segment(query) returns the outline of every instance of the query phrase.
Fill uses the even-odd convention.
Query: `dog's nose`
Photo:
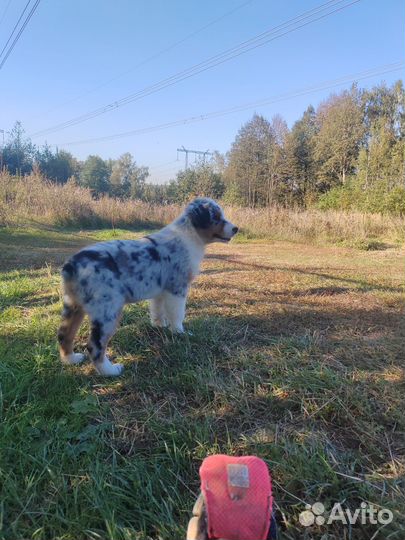
[[[233,234],[236,234],[238,231],[238,227],[234,226],[232,230]]]

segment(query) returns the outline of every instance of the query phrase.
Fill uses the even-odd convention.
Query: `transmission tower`
[[[192,153],[196,155],[202,155],[203,157],[203,162],[205,163],[206,156],[209,155],[213,155],[213,153],[208,151],[209,150],[203,151],[188,149],[186,149],[183,145],[182,147],[177,149],[177,152],[185,152],[185,167],[184,171],[188,169],[188,153]]]

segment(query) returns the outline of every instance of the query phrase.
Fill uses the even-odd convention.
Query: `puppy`
[[[90,317],[91,329],[87,347],[98,374],[110,376],[119,375],[123,369],[122,364],[112,364],[106,355],[106,347],[118,324],[124,304],[150,299],[150,314],[152,323],[157,326],[169,326],[173,332],[184,332],[183,324],[187,294],[191,283],[198,273],[206,245],[213,242],[227,242],[237,233],[238,228],[224,218],[223,210],[214,200],[199,197],[189,204],[181,216],[172,223],[158,232],[138,240],[114,241],[98,243],[79,251],[64,264],[62,271],[64,302],[61,324],[58,333],[61,361],[70,364],[79,364],[85,355],[73,352],[73,340],[86,313]]]

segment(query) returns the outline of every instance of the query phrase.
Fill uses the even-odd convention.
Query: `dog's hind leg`
[[[100,318],[91,318],[91,330],[87,348],[95,367],[99,374],[107,376],[113,376],[120,375],[123,370],[123,366],[120,364],[112,364],[106,354],[106,347],[118,324],[121,314],[121,309],[119,311],[113,314],[109,313],[108,320],[103,320]]]
[[[167,326],[167,322],[166,317],[164,301],[164,296],[165,295],[161,294],[154,298],[149,301],[149,308],[151,321],[153,326],[162,327]]]
[[[62,314],[62,321],[57,333],[59,344],[60,355],[62,362],[70,364],[78,364],[86,357],[82,354],[73,352],[73,344],[74,338],[84,318],[84,312],[81,306],[72,306],[65,302]]]

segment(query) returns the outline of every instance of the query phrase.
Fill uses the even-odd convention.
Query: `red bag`
[[[254,456],[238,457],[232,457],[224,455],[213,455],[205,459],[200,467],[201,489],[204,497],[207,516],[208,537],[212,539],[219,538],[225,538],[229,540],[266,540],[269,531],[273,502],[270,473],[264,461]]]

